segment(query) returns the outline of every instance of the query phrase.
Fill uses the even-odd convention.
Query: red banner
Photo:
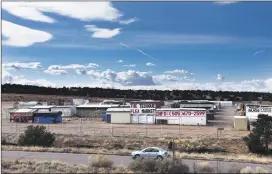
[[[204,116],[206,115],[206,111],[156,111],[156,116],[174,117],[189,116]]]

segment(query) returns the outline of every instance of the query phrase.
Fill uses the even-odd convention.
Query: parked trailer
[[[246,117],[248,118],[249,122],[256,121],[258,117],[259,114],[266,114],[270,116],[272,116],[272,105],[252,105],[248,104],[250,105],[246,105],[245,109],[246,113]]]
[[[207,113],[206,109],[190,108],[163,108],[161,109],[156,109],[155,120],[156,118],[156,123],[163,122],[167,124],[171,124],[190,125],[207,125]]]

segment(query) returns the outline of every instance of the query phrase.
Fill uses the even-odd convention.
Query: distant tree
[[[269,145],[272,141],[272,117],[267,115],[261,114],[259,114],[256,122],[252,122],[251,125],[254,127],[252,131],[248,136],[243,138],[248,147],[251,152],[256,153],[269,153]]]

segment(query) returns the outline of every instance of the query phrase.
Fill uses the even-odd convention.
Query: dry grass
[[[68,153],[87,154],[99,154],[112,155],[116,155],[125,156],[130,155],[132,151],[127,149],[117,150],[111,150],[105,149],[99,148],[101,149],[95,148],[60,148],[50,147],[50,148],[34,146],[8,146],[2,145],[2,150],[7,151],[22,151],[41,152],[51,152],[64,153]]]
[[[2,167],[2,172],[5,173],[131,173],[131,171],[125,168],[121,167],[116,167],[108,168],[106,169],[102,167],[98,168],[95,167],[90,165],[71,165],[58,161],[49,161],[51,162],[43,161],[38,162],[36,161],[7,161],[3,160],[1,161]]]
[[[260,167],[256,167],[255,170],[248,166],[240,170],[240,173],[244,173],[248,174],[253,173],[261,174],[268,173],[268,171]]]
[[[200,153],[180,153],[176,152],[178,158],[179,157],[185,159],[195,159],[210,160],[214,160],[227,161],[232,162],[230,161],[237,162],[245,162],[252,163],[267,164],[271,164],[272,162],[272,158],[270,157],[266,157],[260,156],[253,154],[218,154]]]
[[[2,144],[2,150],[7,151],[22,151],[43,152],[50,152],[67,153],[88,154],[96,154],[111,155],[115,155],[126,156],[131,154],[132,150],[124,149],[117,150],[113,150],[94,148],[58,148],[50,147],[52,148],[39,147],[35,147],[13,146],[3,146]],[[253,154],[223,154],[195,153],[182,153],[176,152],[176,156],[180,158],[187,159],[196,159],[211,160],[230,161],[245,162],[254,163],[267,164],[271,164],[272,162],[272,158],[270,157],[266,157],[260,156]]]

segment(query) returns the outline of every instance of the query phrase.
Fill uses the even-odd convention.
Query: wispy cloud
[[[95,38],[101,38],[105,39],[112,38],[117,35],[121,33],[120,32],[121,28],[112,29],[111,31],[111,29],[99,28],[97,26],[93,25],[85,25],[86,30],[92,32],[93,32],[92,37]]]
[[[14,69],[18,70],[25,69],[32,69],[37,70],[42,68],[42,66],[40,62],[12,62],[10,63],[4,63],[2,64],[3,68],[8,69]]]
[[[130,18],[132,19],[124,20],[120,20],[119,23],[121,24],[128,25],[128,24],[136,22],[138,19],[136,18]]]
[[[144,65],[151,67],[152,65],[154,67],[156,65],[150,62],[148,62]]]
[[[48,69],[43,72],[51,75],[62,75],[67,74],[67,71],[66,70],[54,69]]]
[[[221,5],[227,5],[236,3],[239,1],[215,1],[214,3]]]
[[[119,63],[123,63],[125,61],[121,60],[116,61]]]
[[[130,64],[128,65],[124,65],[122,66],[129,67],[136,67],[136,65],[134,64]]]
[[[127,48],[131,48],[129,46],[121,42],[120,41],[120,45],[121,45]]]
[[[256,51],[253,55],[254,56],[256,56],[264,52],[266,50],[260,50]]]
[[[147,46],[168,45],[191,45],[202,44],[200,45],[209,44],[226,44],[233,43],[239,41],[240,41],[240,39],[235,37],[229,36],[212,35],[192,34],[175,34],[167,33],[169,34],[161,33],[140,33],[135,35],[131,41],[131,45],[138,46],[138,45]]]
[[[223,81],[225,78],[222,74],[218,73],[216,79],[220,81]]]
[[[194,75],[194,73],[192,73],[186,70],[180,69],[176,69],[174,70],[166,71],[163,73],[170,74],[179,74],[190,75]]]

